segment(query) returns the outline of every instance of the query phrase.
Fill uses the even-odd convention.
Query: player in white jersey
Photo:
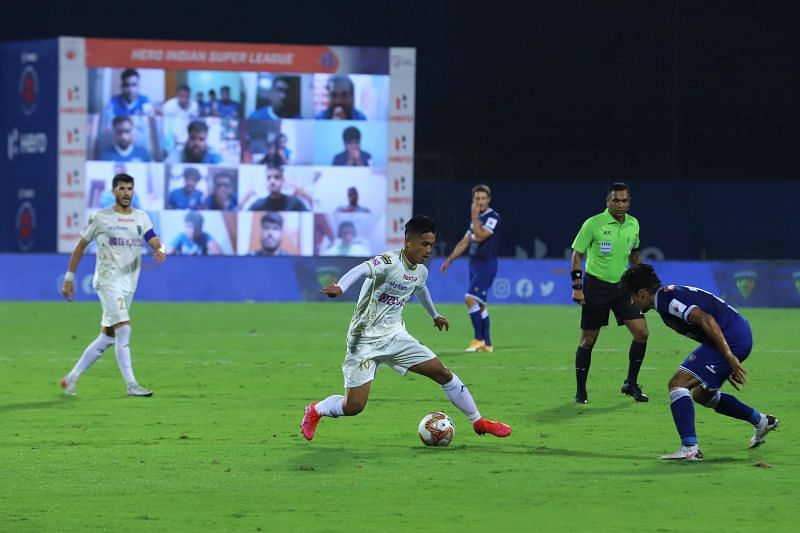
[[[469,418],[476,433],[505,437],[511,434],[511,426],[482,418],[468,388],[425,346],[407,332],[402,317],[402,310],[412,295],[416,295],[420,302],[433,319],[435,328],[449,330],[447,319],[437,313],[425,284],[429,273],[423,262],[430,256],[435,239],[435,222],[426,216],[415,216],[406,223],[404,248],[381,254],[351,269],[336,283],[323,288],[321,292],[332,298],[338,297],[354,283],[365,277],[348,333],[346,354],[343,366],[345,394],[330,396],[319,402],[313,402],[306,407],[301,427],[302,434],[309,441],[313,439],[318,421],[324,416],[333,417],[358,415],[364,409],[378,365],[386,365],[403,375],[410,371],[426,376],[440,384],[451,402]]]
[[[131,207],[134,185],[134,179],[126,174],[117,174],[112,181],[112,191],[116,200],[114,205],[100,210],[91,216],[72,253],[62,289],[62,295],[70,302],[74,295],[74,274],[89,243],[94,240],[97,246],[96,263],[93,284],[102,305],[101,331],[99,336],[89,344],[75,366],[60,382],[66,394],[74,395],[78,379],[102,354],[107,348],[114,344],[117,362],[130,396],[151,396],[153,392],[140,386],[137,382],[133,373],[129,343],[131,330],[129,313],[141,268],[142,243],[146,241],[153,250],[155,262],[160,263],[166,259],[165,249],[153,229],[152,224],[146,212]]]

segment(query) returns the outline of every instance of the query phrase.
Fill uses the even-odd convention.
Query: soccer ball
[[[453,422],[445,413],[439,412],[433,412],[426,415],[419,423],[418,431],[420,438],[425,445],[430,446],[448,446],[453,439],[455,430]]]

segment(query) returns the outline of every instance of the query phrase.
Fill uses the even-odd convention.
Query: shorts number
[[[117,297],[117,301],[119,306],[119,310],[122,311],[127,309],[125,299],[122,297]]]

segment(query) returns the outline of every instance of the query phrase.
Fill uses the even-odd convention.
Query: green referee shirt
[[[584,222],[572,245],[574,250],[587,256],[586,265],[586,272],[602,280],[612,283],[618,283],[628,266],[629,258],[631,251],[639,247],[639,224],[636,218],[626,213],[623,224],[618,223],[607,208],[604,212],[589,218]]]

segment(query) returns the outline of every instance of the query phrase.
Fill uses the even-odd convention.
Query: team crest
[[[600,252],[604,255],[607,255],[611,253],[612,247],[612,242],[610,241],[600,241],[599,244],[600,248]]]

